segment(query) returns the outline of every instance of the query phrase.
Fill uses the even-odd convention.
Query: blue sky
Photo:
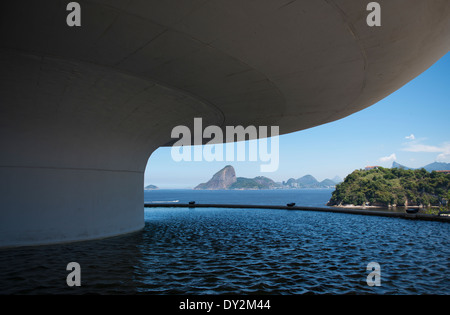
[[[260,172],[261,161],[251,162],[205,162],[174,162],[171,156],[171,148],[160,148],[153,153],[148,162],[145,174],[144,185],[153,184],[163,188],[191,188],[210,179],[213,174],[226,165],[232,164],[238,176],[245,177],[266,176],[277,181],[281,181],[310,174],[321,180],[338,176],[343,178],[354,170],[370,165],[391,166],[394,160],[409,167],[420,167],[433,162],[450,162],[450,52],[424,73],[391,95],[370,107],[340,120],[330,123],[279,137],[279,167],[276,172],[264,173]]]

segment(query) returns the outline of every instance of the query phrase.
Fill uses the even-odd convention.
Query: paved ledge
[[[366,215],[390,217],[402,218],[407,219],[446,222],[450,222],[450,216],[442,216],[418,213],[416,214],[409,214],[405,212],[392,212],[375,210],[353,209],[347,209],[331,207],[311,207],[295,206],[291,207],[287,206],[267,205],[253,205],[231,204],[176,204],[154,203],[145,203],[144,208],[157,208],[161,207],[174,208],[237,208],[260,209],[276,209],[285,210],[308,211],[317,211],[335,213],[342,213],[362,215]]]

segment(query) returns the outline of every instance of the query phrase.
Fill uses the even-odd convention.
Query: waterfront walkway
[[[356,209],[355,208],[351,209],[332,207],[318,207],[296,206],[260,205],[225,204],[181,204],[153,203],[144,203],[144,208],[158,208],[162,207],[173,208],[237,208],[260,209],[272,209],[300,211],[317,211],[335,213],[342,213],[362,215],[383,216],[388,217],[392,217],[415,220],[437,221],[444,222],[450,222],[450,216],[426,214],[422,213],[409,214],[405,212],[385,211],[378,210]]]

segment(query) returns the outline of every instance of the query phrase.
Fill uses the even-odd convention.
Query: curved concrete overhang
[[[171,129],[178,125],[192,126],[194,117],[203,117],[203,125],[234,126],[279,126],[282,134],[312,127],[339,119],[374,104],[416,77],[450,50],[450,2],[446,0],[379,0],[382,10],[382,27],[369,27],[366,22],[368,1],[336,0],[279,0],[243,1],[239,0],[81,1],[81,27],[69,27],[66,23],[68,1],[53,0],[39,1],[27,0],[1,4],[0,79],[0,141],[2,148],[0,155],[1,195],[0,246],[40,244],[97,238],[137,230],[143,226],[143,174],[149,156],[156,148],[171,143]]]

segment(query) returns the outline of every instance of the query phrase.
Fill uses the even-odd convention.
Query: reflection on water
[[[145,210],[145,227],[142,231],[124,236],[100,240],[58,245],[0,250],[0,294],[87,293],[114,294],[148,293],[153,294],[295,294],[312,293],[351,294],[448,294],[450,287],[450,271],[449,228],[448,223],[417,221],[390,218],[302,211],[239,209],[182,209],[157,208]],[[73,260],[81,265],[81,287],[67,287],[66,282],[66,266]],[[366,265],[373,260],[381,265],[381,287],[368,287]]]

